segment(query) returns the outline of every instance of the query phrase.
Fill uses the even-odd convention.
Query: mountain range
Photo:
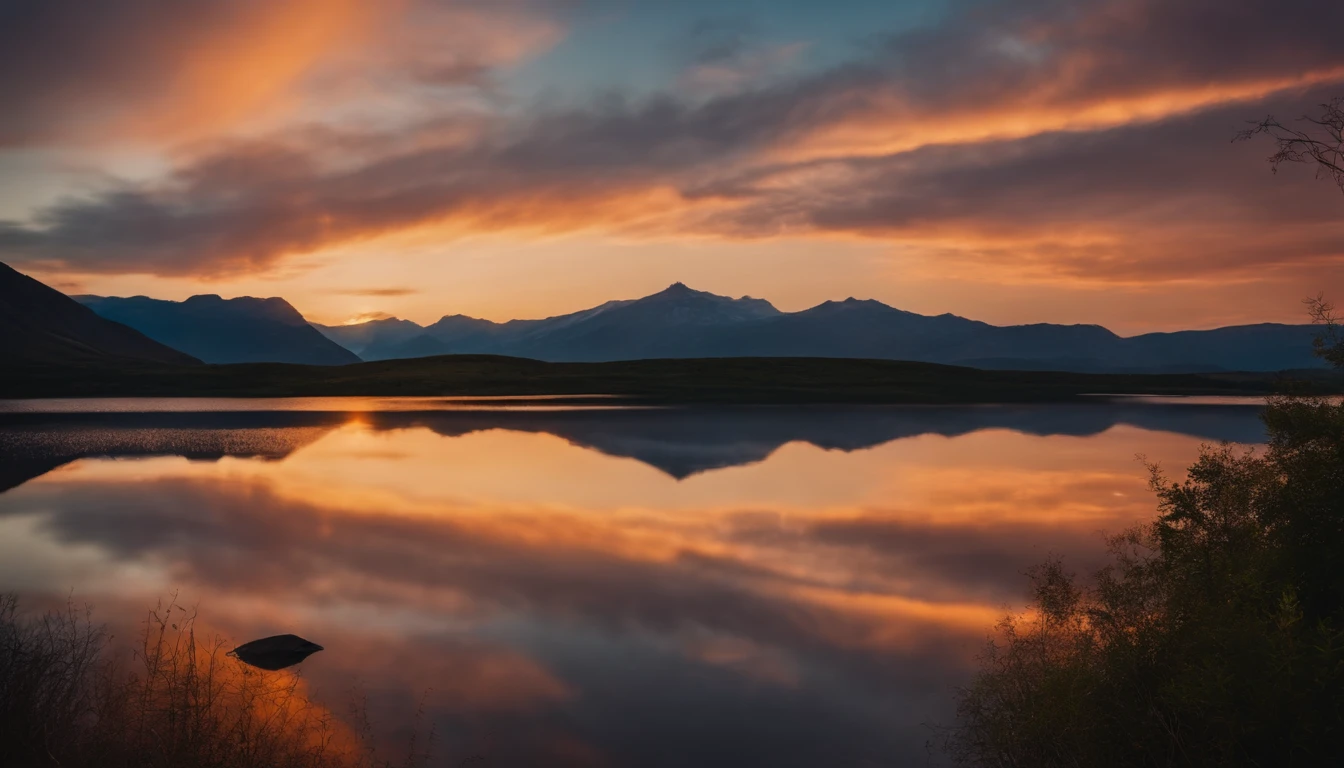
[[[153,363],[180,365],[200,364],[199,360],[155,341],[126,325],[105,319],[58,291],[5,265],[0,263],[0,359],[7,365],[96,364]]]
[[[1311,351],[1317,329],[1309,325],[1261,324],[1122,337],[1099,325],[1042,324],[998,326],[949,314],[929,316],[903,311],[873,300],[828,301],[800,312],[781,312],[767,301],[751,297],[731,298],[676,285],[638,300],[611,301],[584,311],[538,320],[514,320],[503,323],[451,314],[428,326],[394,318],[341,326],[315,325],[326,337],[370,361],[448,354],[499,354],[556,362],[589,362],[658,358],[747,357],[832,357],[907,360],[996,369],[1055,370],[1082,372],[1164,372],[1273,371],[1321,366]]]
[[[1115,373],[1261,372],[1321,367],[1311,348],[1317,329],[1309,325],[1262,324],[1122,337],[1098,325],[1043,324],[998,326],[949,314],[930,316],[903,311],[873,300],[829,301],[799,312],[783,312],[761,298],[733,298],[691,289],[680,282],[641,299],[610,301],[589,309],[544,319],[497,322],[455,314],[427,326],[395,318],[338,326],[311,324],[285,299],[200,295],[178,302],[143,297],[67,296],[0,264],[0,356],[21,362],[147,361],[173,364],[271,362],[329,365],[456,354],[502,355],[551,362],[598,362],[663,358],[792,357],[876,359],[949,364],[988,369]]]
[[[321,365],[340,365],[359,362],[360,358],[313,328],[295,308],[282,298],[262,298],[244,297],[224,299],[216,295],[197,295],[180,302],[154,299],[142,296],[125,298],[82,295],[73,298],[104,318],[129,326],[158,342],[196,357],[208,363],[282,362]]]

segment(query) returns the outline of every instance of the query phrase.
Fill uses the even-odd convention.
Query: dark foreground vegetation
[[[107,630],[73,607],[36,615],[23,614],[13,595],[0,595],[0,766],[19,768],[54,766],[65,768],[380,768],[422,765],[429,757],[412,743],[406,755],[394,762],[383,759],[370,747],[369,727],[360,705],[339,716],[309,700],[302,678],[290,672],[269,672],[253,668],[227,656],[223,640],[198,638],[193,617],[174,604],[151,611],[134,647],[127,652],[116,651]]]
[[[1153,466],[1152,483],[1160,505],[1156,521],[1112,538],[1110,564],[1083,583],[1053,559],[1031,571],[1035,597],[1027,612],[1004,619],[985,653],[977,680],[959,696],[960,725],[947,733],[949,750],[961,764],[979,766],[1219,766],[1338,765],[1344,751],[1344,403],[1318,398],[1276,397],[1264,412],[1269,444],[1262,453],[1228,446],[1206,447],[1184,481],[1171,481]],[[1337,340],[1319,347],[1323,358],[1344,364],[1344,346]]]
[[[178,366],[142,365],[63,367],[56,366],[10,367],[0,372],[0,397],[151,396],[450,396],[617,395],[651,402],[684,403],[937,403],[1063,401],[1098,393],[1204,395],[1259,395],[1280,391],[1287,379],[1277,374],[1086,374],[1055,372],[986,370],[915,362],[818,358],[726,358],[649,360],[597,363],[551,363],[499,356],[459,355],[334,366],[255,364]],[[1341,379],[1323,370],[1297,372],[1292,378],[1316,392],[1338,391]]]
[[[1160,504],[1156,521],[1112,538],[1110,564],[1081,584],[1056,558],[1030,571],[1035,596],[1027,612],[1005,618],[984,654],[978,678],[959,696],[960,725],[945,733],[947,748],[960,764],[979,766],[1326,766],[1344,761],[1344,403],[1322,399],[1277,396],[1264,412],[1269,444],[1264,452],[1207,446],[1184,482],[1172,482],[1153,466],[1152,485]],[[1344,97],[1322,105],[1320,114],[1285,125],[1271,116],[1238,137],[1270,136],[1277,147],[1270,164],[1306,163],[1344,190]],[[1316,355],[1344,372],[1344,336],[1332,306],[1319,297],[1307,301],[1312,319],[1325,328],[1315,341]]]

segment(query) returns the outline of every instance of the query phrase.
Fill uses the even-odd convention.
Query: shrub
[[[983,655],[979,675],[959,696],[959,725],[946,733],[946,747],[959,763],[978,766],[1326,765],[1337,759],[1344,739],[1344,404],[1320,399],[1282,397],[1271,400],[1264,415],[1270,439],[1264,451],[1206,446],[1183,482],[1170,481],[1154,466],[1151,482],[1160,504],[1157,520],[1110,540],[1111,563],[1083,586],[1056,559],[1031,571],[1034,594],[1029,610],[1003,620]]]

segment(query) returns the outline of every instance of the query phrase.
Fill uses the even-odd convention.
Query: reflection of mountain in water
[[[181,456],[190,460],[215,461],[225,456],[278,460],[313,442],[346,420],[342,414],[260,413],[131,413],[123,414],[6,414],[0,420],[0,493],[78,459],[93,457],[126,457]]]
[[[634,458],[680,480],[703,471],[760,462],[789,442],[806,442],[825,449],[852,451],[925,434],[953,436],[989,429],[1006,429],[1034,435],[1092,436],[1120,424],[1184,434],[1207,440],[1252,443],[1264,439],[1257,406],[1242,405],[1125,404],[951,407],[773,407],[664,409],[480,410],[362,413],[360,421],[379,431],[424,427],[448,438],[491,429],[553,434],[576,445],[614,456]],[[347,413],[304,411],[253,412],[0,414],[0,492],[74,460],[86,457],[176,455],[199,460],[216,460],[223,456],[281,459],[348,421]]]
[[[760,462],[789,442],[806,442],[824,449],[850,451],[874,447],[894,440],[932,434],[952,437],[988,429],[1007,429],[1035,435],[1087,436],[1121,424],[1186,434],[1207,440],[1255,443],[1264,439],[1257,406],[1189,406],[1158,404],[1096,405],[1002,407],[765,407],[721,409],[611,410],[607,411],[386,413],[373,416],[372,425],[384,430],[419,425],[449,437],[489,428],[548,433],[608,455],[634,458],[681,479],[703,471]]]

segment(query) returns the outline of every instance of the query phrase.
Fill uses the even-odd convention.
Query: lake
[[[1074,405],[941,407],[622,408],[436,399],[0,401],[0,591],[14,591],[31,609],[75,601],[128,638],[155,602],[170,596],[199,612],[199,626],[238,642],[293,631],[326,647],[296,668],[314,702],[340,715],[353,695],[364,701],[378,742],[394,752],[413,732],[433,726],[435,764],[525,765],[780,766],[940,764],[926,750],[931,724],[952,722],[953,688],[969,680],[975,655],[998,618],[1025,599],[1024,569],[1054,552],[1080,572],[1102,562],[1103,536],[1154,516],[1141,454],[1178,477],[1204,443],[1262,441],[1258,403],[1244,401],[1135,399]]]

